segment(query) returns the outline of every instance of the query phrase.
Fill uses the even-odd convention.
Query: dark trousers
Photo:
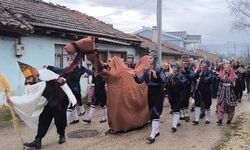
[[[93,98],[91,105],[97,106],[99,103],[102,108],[105,106],[106,106],[106,98],[107,100],[106,95],[106,90],[104,89],[94,89]]]
[[[155,119],[159,119],[161,114],[162,114],[163,105],[164,99],[164,95],[163,88],[160,86],[149,86],[148,89],[148,105],[151,116],[151,120]]]
[[[241,100],[241,99],[243,95],[243,90],[240,89],[236,89],[235,92],[237,100]]]
[[[206,109],[210,109],[210,107],[212,103],[211,92],[209,87],[205,88],[207,87],[201,87],[203,88],[198,88],[195,92],[195,106],[198,107],[202,107],[204,103],[204,108]]]
[[[39,119],[38,129],[37,133],[36,138],[42,139],[46,134],[48,130],[52,120],[54,117],[54,121],[57,129],[57,133],[61,136],[64,136],[65,132],[66,122],[66,112],[67,108],[61,108],[61,110],[59,110],[55,107],[51,107],[48,103],[44,108],[42,113],[40,114]]]
[[[73,93],[77,101],[77,104],[80,106],[84,105],[82,103],[81,91],[77,90],[72,90]]]
[[[250,90],[250,77],[247,77],[246,80],[247,91],[249,94]]]
[[[183,90],[181,93],[181,109],[187,109],[189,106],[189,100],[191,93],[191,84],[189,85],[185,88]]]
[[[169,101],[172,103],[170,103],[172,111],[175,112],[180,112],[181,107],[181,103],[182,101],[180,97],[178,99],[177,97],[173,98],[170,93],[169,97]]]

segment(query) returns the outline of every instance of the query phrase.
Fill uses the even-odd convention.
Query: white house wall
[[[12,90],[15,95],[20,95],[23,93],[24,83],[24,77],[21,72],[19,67],[17,61],[20,61],[26,63],[35,67],[38,69],[42,68],[43,65],[46,64],[50,65],[54,65],[55,59],[55,44],[66,44],[70,42],[72,42],[71,41],[58,38],[42,37],[38,36],[26,37],[21,37],[21,42],[24,46],[24,55],[20,57],[16,57],[15,53],[16,45],[18,38],[13,38],[2,36],[0,36],[0,73],[5,75],[6,79],[7,78],[11,85]],[[82,93],[84,97],[86,95],[87,85],[87,79],[82,78],[81,81]],[[3,104],[4,101],[2,97],[3,97],[3,93],[0,92],[0,104]]]

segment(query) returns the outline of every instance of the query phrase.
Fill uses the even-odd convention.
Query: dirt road
[[[42,149],[47,150],[126,150],[148,150],[152,149],[163,150],[181,150],[179,149],[188,150],[206,150],[210,149],[215,146],[217,142],[221,139],[228,130],[230,130],[230,126],[225,124],[225,120],[223,126],[217,126],[216,124],[217,118],[215,112],[215,108],[216,100],[213,100],[212,113],[212,119],[210,125],[205,125],[204,120],[201,120],[199,126],[193,126],[191,122],[186,123],[182,120],[181,124],[176,133],[171,133],[172,115],[169,114],[169,107],[164,105],[164,110],[161,117],[160,128],[160,135],[153,144],[148,144],[146,138],[150,133],[151,129],[150,125],[149,125],[142,129],[122,134],[114,135],[106,135],[104,134],[108,127],[107,123],[103,124],[99,124],[99,118],[100,112],[98,109],[91,125],[85,125],[82,121],[78,124],[72,125],[66,129],[66,133],[70,133],[71,131],[75,131],[80,129],[89,130],[94,129],[98,132],[97,136],[89,138],[67,138],[65,144],[61,145],[57,144],[58,138],[55,128],[50,131],[43,140],[43,145]],[[17,150],[22,148],[13,128],[10,123],[5,125],[0,125],[0,143],[1,149],[8,150]],[[250,95],[244,94],[242,102],[237,107],[236,112],[236,116],[244,112],[246,113],[250,113]],[[24,125],[21,125],[21,130],[23,137],[24,141],[30,141],[34,139],[35,133],[28,128]],[[191,115],[191,121],[194,118],[193,113]],[[232,146],[238,143],[233,143]],[[82,118],[86,117],[85,114]]]

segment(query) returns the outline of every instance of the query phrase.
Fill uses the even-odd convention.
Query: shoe
[[[177,126],[180,126],[181,124],[182,123],[177,123]]]
[[[185,120],[185,117],[180,117],[180,120]]]
[[[189,122],[190,118],[189,116],[186,116],[185,119],[186,122]]]
[[[86,113],[84,112],[81,113],[80,112],[78,116],[82,116]]]
[[[79,123],[79,120],[72,120],[74,121],[70,122],[70,124],[74,124]]]
[[[58,143],[61,144],[65,143],[65,136],[60,136]]]
[[[205,117],[205,113],[201,113],[200,115],[200,119],[203,119]]]
[[[171,129],[173,133],[176,132],[177,128],[172,127]]]
[[[218,126],[221,126],[222,124],[222,120],[220,120],[216,122]]]
[[[108,129],[105,133],[105,135],[112,134],[116,133],[111,129]]]
[[[91,123],[91,120],[83,119],[83,121],[87,123]]]
[[[211,121],[207,120],[206,119],[205,124],[210,124],[210,122]]]
[[[28,143],[24,143],[24,146],[30,148],[41,149],[41,139],[38,139],[38,138],[33,141],[34,142]]]
[[[229,120],[227,120],[226,124],[231,124],[231,121]]]
[[[161,134],[160,133],[161,132],[156,133],[155,137],[157,137]]]
[[[148,140],[150,144],[155,142],[155,138],[153,138],[149,136],[147,139]]]
[[[103,119],[98,122],[100,123],[104,123],[108,120],[107,119]]]
[[[170,114],[173,114],[173,111],[171,109]]]
[[[189,110],[192,112],[194,112],[194,107],[193,107]]]
[[[239,99],[238,102],[241,103],[241,99]]]
[[[199,123],[199,121],[193,121],[193,125],[198,125]]]

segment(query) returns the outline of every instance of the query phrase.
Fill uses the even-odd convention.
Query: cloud
[[[226,43],[226,41],[234,41],[241,42],[242,39],[248,39],[248,33],[242,32],[232,32],[230,31],[234,18],[230,14],[227,3],[223,0],[183,0],[179,1],[175,0],[163,0],[163,31],[182,31],[184,30],[188,32],[188,34],[198,34],[202,35],[203,44],[214,43]],[[75,9],[82,12],[92,16],[107,23],[113,24],[115,28],[116,28],[125,32],[132,32],[141,29],[143,25],[150,27],[156,24],[156,5],[157,0],[88,0],[44,0],[66,6],[72,9]]]

